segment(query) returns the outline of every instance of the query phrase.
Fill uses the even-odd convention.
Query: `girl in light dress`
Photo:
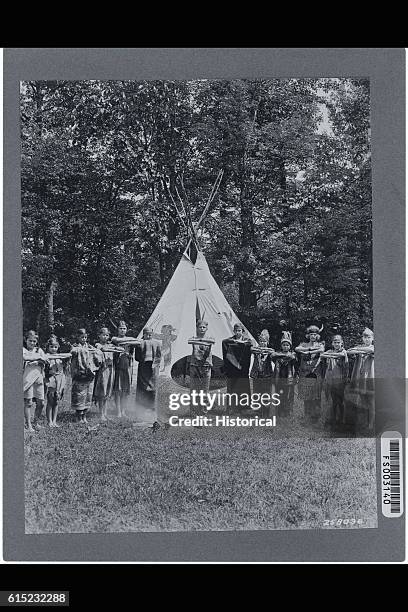
[[[45,354],[38,344],[38,336],[35,331],[31,330],[25,335],[25,346],[23,346],[23,385],[25,426],[29,432],[33,432],[41,427],[38,422],[43,410],[44,400],[44,368],[48,362]],[[35,401],[35,410],[33,424],[31,420],[31,411],[34,399]]]

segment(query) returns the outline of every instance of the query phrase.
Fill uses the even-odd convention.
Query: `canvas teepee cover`
[[[198,251],[195,264],[185,252],[161,298],[146,324],[153,329],[154,336],[162,341],[162,360],[160,368],[157,403],[167,403],[162,394],[187,391],[171,377],[172,367],[178,362],[192,353],[191,347],[188,343],[188,339],[195,335],[196,322],[197,318],[204,318],[208,323],[208,336],[212,336],[216,340],[211,350],[214,357],[222,361],[222,340],[232,335],[234,323],[241,323],[225,298],[210,272],[207,262],[202,252]],[[256,344],[254,339],[247,331],[247,336]],[[143,335],[141,331],[139,338]]]

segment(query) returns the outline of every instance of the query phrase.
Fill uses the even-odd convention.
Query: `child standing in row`
[[[331,413],[329,422],[333,430],[344,425],[344,396],[348,375],[348,364],[349,362],[347,353],[344,348],[342,335],[334,335],[332,339],[332,350],[324,352],[320,354],[321,358],[325,360],[326,364],[326,369],[324,379],[326,390],[326,394],[331,396]]]
[[[135,347],[131,344],[121,343],[127,335],[127,326],[125,321],[121,320],[118,326],[118,336],[112,338],[112,344],[120,346],[124,349],[122,353],[114,353],[114,376],[113,391],[117,413],[118,417],[125,417],[131,389],[132,377],[132,367]]]
[[[250,396],[249,372],[251,360],[251,350],[252,344],[251,340],[244,335],[245,330],[242,324],[236,323],[233,328],[233,336],[222,341],[222,348],[224,367],[224,371],[227,381],[227,393],[230,394],[231,399],[227,409],[231,413],[240,411],[240,396]]]
[[[68,364],[68,360],[70,357],[70,353],[64,356],[53,357],[53,355],[57,355],[59,351],[60,345],[56,336],[52,335],[47,342],[46,347],[48,362],[45,367],[45,380],[47,387],[47,396],[46,413],[47,421],[49,426],[58,428],[57,419],[59,403],[63,397],[66,384],[66,372]]]
[[[347,354],[355,359],[351,377],[349,393],[348,409],[354,413],[355,426],[357,427],[358,423],[358,413],[362,411],[366,426],[373,432],[375,425],[375,400],[374,393],[375,389],[374,382],[374,334],[371,329],[365,328],[362,334],[362,343],[348,350]]]
[[[314,325],[310,325],[306,331],[306,336],[307,342],[302,342],[294,349],[299,355],[300,360],[299,371],[299,396],[303,400],[305,416],[309,418],[312,422],[316,422],[320,419],[321,405],[322,364],[320,354],[324,352],[325,348],[324,343],[320,341],[320,331],[318,327]]]
[[[92,401],[92,393],[96,371],[100,364],[99,358],[95,348],[88,344],[86,329],[80,328],[77,333],[77,341],[73,346],[71,350],[72,357],[71,362],[72,389],[71,392],[71,406],[76,412],[78,423],[87,423],[86,414],[90,408]]]
[[[189,339],[188,343],[192,345],[192,353],[190,363],[190,392],[194,390],[199,392],[202,391],[207,395],[210,388],[211,372],[213,363],[211,350],[214,343],[214,338],[206,335],[208,328],[208,322],[201,319],[196,321],[196,335]],[[190,410],[191,415],[194,416],[205,413],[207,404],[205,399],[204,403],[198,407],[191,405]]]
[[[38,346],[38,336],[35,331],[31,330],[26,334],[25,341],[25,346],[23,346],[23,379],[24,409],[25,423],[28,431],[32,432],[41,427],[38,422],[43,410],[44,400],[44,369],[47,362],[46,356],[42,349]],[[31,410],[34,398],[36,404],[33,425],[31,421]]]
[[[101,417],[101,421],[107,421],[107,400],[111,397],[113,389],[114,375],[113,365],[114,363],[114,351],[108,351],[109,347],[113,348],[109,341],[110,333],[107,327],[102,327],[99,331],[98,337],[99,341],[95,346],[97,353],[96,353],[99,364],[95,379],[93,395],[98,405]]]
[[[292,350],[292,339],[290,331],[283,331],[281,341],[281,352],[276,352],[273,357],[275,364],[275,391],[280,394],[280,403],[278,407],[278,416],[288,416],[293,412],[294,394],[294,384],[296,380],[298,369],[296,355]]]
[[[251,347],[251,351],[254,356],[253,363],[250,374],[252,381],[252,385],[253,393],[265,394],[272,395],[272,378],[275,367],[272,358],[274,351],[268,347],[269,341],[269,331],[265,329],[260,332],[258,339],[258,347]],[[260,417],[267,418],[272,416],[272,403],[266,406],[263,403],[260,412]]]

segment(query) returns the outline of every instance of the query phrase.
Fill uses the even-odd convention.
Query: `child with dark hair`
[[[206,394],[209,392],[212,366],[212,356],[211,349],[215,341],[212,337],[206,336],[208,328],[208,322],[200,318],[196,323],[196,335],[188,339],[188,344],[192,344],[192,353],[190,361],[190,391],[202,391]],[[206,404],[198,410],[191,405],[190,410],[192,415],[199,413],[206,409]]]
[[[47,422],[50,427],[60,427],[57,423],[57,419],[59,404],[63,397],[66,384],[66,379],[67,367],[72,354],[59,354],[60,345],[56,336],[52,335],[48,340],[46,344],[46,349],[48,362],[45,368],[45,380],[47,387],[46,398],[47,396],[46,413]]]
[[[99,362],[99,367],[96,373],[93,394],[99,408],[101,418],[102,422],[107,420],[107,400],[112,396],[114,377],[114,352],[108,349],[114,347],[109,344],[110,333],[107,327],[101,327],[98,333],[98,341],[95,345]]]
[[[118,335],[112,338],[112,343],[117,346],[120,346],[124,349],[122,353],[114,352],[114,372],[113,393],[118,417],[125,417],[126,409],[128,403],[131,389],[133,360],[134,356],[134,345],[126,344],[124,340],[127,333],[127,326],[125,321],[121,320],[118,325]]]
[[[76,336],[77,342],[72,346],[71,353],[72,354],[71,365],[72,386],[71,393],[71,408],[76,411],[77,423],[87,423],[86,415],[91,406],[92,400],[92,393],[96,371],[100,364],[100,360],[95,348],[88,344],[87,332],[85,328],[80,328],[77,332]]]
[[[161,342],[153,337],[153,329],[149,327],[144,327],[142,339],[135,344],[135,359],[139,362],[138,367],[136,393],[136,403],[147,409],[153,410],[155,406],[157,386],[161,357]]]
[[[332,350],[326,351],[320,354],[321,359],[325,361],[326,366],[324,380],[327,395],[331,397],[331,409],[329,423],[333,429],[341,428],[344,424],[344,397],[345,387],[348,376],[348,364],[349,362],[347,353],[344,348],[342,336],[337,334],[332,337]]]
[[[348,409],[353,411],[355,423],[357,423],[358,413],[361,412],[367,426],[370,431],[374,430],[375,422],[375,399],[374,395],[375,391],[374,370],[374,334],[372,330],[366,327],[362,334],[362,343],[348,350],[347,354],[355,360],[353,365],[348,393],[349,400],[348,405]]]
[[[291,414],[293,410],[294,396],[294,385],[297,379],[298,369],[296,355],[292,349],[292,337],[290,331],[283,331],[281,341],[281,351],[274,354],[273,357],[275,364],[275,380],[276,392],[280,394],[280,403],[278,407],[278,416],[287,416]]]
[[[322,363],[319,355],[325,350],[324,343],[320,341],[320,329],[315,325],[310,325],[306,330],[306,336],[307,342],[303,342],[294,349],[299,355],[300,362],[299,369],[299,397],[304,401],[304,406],[305,416],[310,418],[311,422],[316,422],[320,419],[321,405],[322,371]]]
[[[268,347],[270,337],[268,330],[264,329],[260,333],[258,337],[258,346],[250,348],[254,357],[250,375],[252,382],[252,393],[272,395],[272,389],[273,375],[275,367],[272,358],[274,351]],[[267,418],[272,416],[272,405],[271,401],[268,405],[262,404],[260,411],[261,417]]]
[[[249,371],[251,359],[251,351],[252,343],[250,339],[245,336],[245,331],[242,324],[236,323],[233,328],[234,333],[232,337],[227,338],[222,341],[222,350],[223,354],[224,370],[227,380],[227,392],[229,395],[229,400],[228,411],[233,411],[237,409],[240,404],[240,395],[250,395]]]

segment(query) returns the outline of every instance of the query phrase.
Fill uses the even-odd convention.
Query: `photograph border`
[[[21,270],[21,159],[19,86],[25,80],[154,80],[312,78],[360,77],[370,79],[371,107],[373,218],[374,322],[376,344],[376,378],[405,380],[405,50],[392,48],[359,49],[347,48],[56,48],[12,48],[4,50],[4,237],[3,394],[3,554],[5,561],[169,561],[230,562],[307,561],[401,561],[405,555],[404,530],[405,517],[386,519],[381,514],[381,500],[378,496],[378,529],[312,529],[260,531],[151,532],[26,535],[25,531],[24,508],[24,446],[23,411],[18,409],[16,377],[22,368],[17,339],[22,338]],[[404,414],[406,397],[393,396],[399,415]]]

